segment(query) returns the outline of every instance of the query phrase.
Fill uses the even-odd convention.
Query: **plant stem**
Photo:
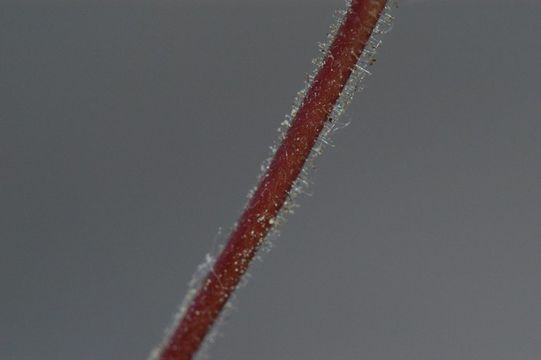
[[[323,63],[315,77],[283,140],[237,225],[231,234],[225,247],[185,311],[178,325],[159,351],[158,356],[160,360],[189,360],[194,356],[235,289],[282,208],[295,181],[299,175],[330,114],[355,66],[386,4],[386,0],[352,0],[349,8],[326,55]]]

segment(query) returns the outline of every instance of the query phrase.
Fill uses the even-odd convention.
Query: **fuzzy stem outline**
[[[158,360],[191,360],[196,353],[245,273],[249,265],[274,223],[318,138],[372,33],[387,2],[386,0],[352,0],[334,39],[331,44],[321,66],[305,96],[282,142],[276,152],[266,172],[261,178],[257,187],[235,228],[229,237],[228,242],[194,296],[176,327],[158,351]]]

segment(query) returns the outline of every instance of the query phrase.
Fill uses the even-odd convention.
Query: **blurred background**
[[[238,217],[281,123],[304,79],[333,19],[333,11],[344,7],[342,0],[270,1],[257,0],[51,1],[3,0],[0,9],[0,359],[144,359],[161,337],[183,297],[193,272]],[[541,124],[539,120],[541,84],[540,1],[406,1],[397,8],[394,30],[386,35],[365,90],[357,95],[343,119],[352,125],[334,135],[335,148],[329,149],[317,161],[309,196],[300,197],[301,206],[272,241],[274,249],[252,268],[250,284],[239,291],[233,309],[208,353],[211,359],[261,360],[318,359],[491,359],[541,359]]]

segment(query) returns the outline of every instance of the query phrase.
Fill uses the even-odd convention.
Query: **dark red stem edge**
[[[159,360],[190,360],[194,356],[247,269],[256,252],[271,228],[306,160],[363,50],[386,4],[386,0],[352,0],[350,6],[319,71],[313,81],[286,135],[237,225],[231,234],[225,247],[186,310],[180,322],[159,351]]]

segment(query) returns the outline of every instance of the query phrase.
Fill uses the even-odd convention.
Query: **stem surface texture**
[[[334,39],[331,44],[320,68],[306,94],[286,134],[236,226],[230,235],[226,245],[184,312],[180,320],[158,352],[158,360],[191,360],[199,348],[234,291],[283,206],[294,183],[298,177],[331,112],[371,35],[386,4],[386,0],[352,0]]]

